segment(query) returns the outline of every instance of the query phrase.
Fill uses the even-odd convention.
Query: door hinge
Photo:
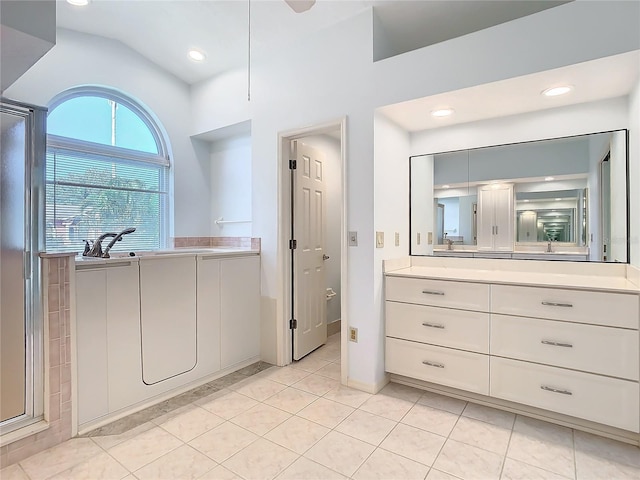
[[[289,248],[292,249],[292,250],[297,248],[297,240],[290,240],[289,244]]]
[[[297,320],[295,319],[291,319],[290,322],[290,329],[297,329]]]
[[[297,162],[294,158],[294,160],[289,160],[289,169],[291,170],[295,170],[297,167]]]

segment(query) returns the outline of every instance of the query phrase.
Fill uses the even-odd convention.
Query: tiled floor
[[[640,449],[635,447],[562,427],[391,383],[376,396],[339,386],[339,339],[334,335],[326,345],[295,365],[283,368],[258,366],[181,396],[94,432],[90,436],[74,439],[0,471],[1,480],[24,479],[125,479],[129,480],[226,479],[412,479],[442,480],[455,479],[587,479],[612,480],[640,478]]]

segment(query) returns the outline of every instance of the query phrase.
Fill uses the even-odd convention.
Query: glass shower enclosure
[[[43,247],[43,238],[39,221],[43,218],[44,186],[44,163],[46,144],[46,109],[16,102],[2,98],[0,109],[0,357],[0,434],[4,434],[41,419],[43,414],[43,318],[41,304],[41,278],[39,253]]]

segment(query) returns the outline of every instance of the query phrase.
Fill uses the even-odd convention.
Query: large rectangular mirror
[[[419,155],[410,157],[411,223],[411,255],[421,255],[615,262],[629,262],[628,228],[627,155],[627,130],[619,130],[563,138],[496,146],[460,151]]]

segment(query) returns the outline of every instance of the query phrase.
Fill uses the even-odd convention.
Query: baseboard
[[[348,379],[347,386],[367,393],[376,394],[389,383],[390,379],[389,375],[385,374],[384,378],[378,382],[374,384],[370,384],[362,382],[357,381],[352,379]]]
[[[337,320],[335,321],[327,324],[327,336],[331,336],[337,333],[340,333],[341,329],[341,320]]]

